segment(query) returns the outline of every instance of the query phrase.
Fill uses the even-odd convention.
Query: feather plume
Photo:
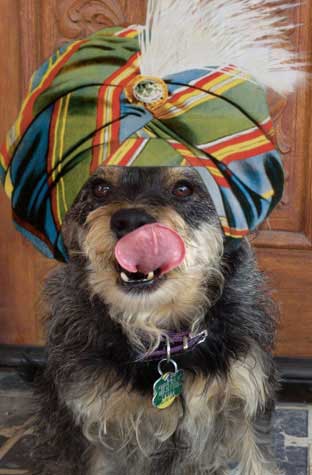
[[[140,59],[141,74],[163,77],[186,70],[202,68],[217,67],[221,69],[231,64],[237,66],[243,75],[266,88],[271,88],[280,93],[290,93],[305,75],[302,70],[303,62],[293,50],[287,38],[287,32],[296,26],[288,23],[285,14],[286,10],[297,7],[293,0],[287,0],[281,5],[280,0],[149,0],[148,4],[146,25],[140,29],[139,39],[142,55]]]

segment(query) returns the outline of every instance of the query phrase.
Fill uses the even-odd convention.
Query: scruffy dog
[[[36,393],[40,409],[36,426],[37,445],[34,451],[34,473],[44,475],[82,475],[135,474],[190,475],[208,474],[267,475],[276,473],[270,454],[270,415],[273,405],[275,375],[271,352],[275,330],[274,311],[261,274],[257,269],[253,253],[247,241],[243,240],[238,248],[230,249],[225,245],[220,223],[206,188],[196,170],[191,168],[132,168],[112,167],[99,169],[84,186],[66,218],[63,228],[64,239],[70,253],[69,263],[56,269],[47,280],[44,293],[47,340],[47,366],[36,379]],[[114,253],[116,243],[142,227],[157,223],[169,227],[183,239],[185,246],[185,257],[177,267],[165,272],[160,268],[147,273],[132,273],[119,266]],[[191,338],[199,334],[205,335],[190,348],[187,344],[172,356],[179,370],[184,370],[183,392],[169,407],[162,409],[152,406],[153,386],[160,376],[153,353],[166,346],[166,332],[183,332]]]

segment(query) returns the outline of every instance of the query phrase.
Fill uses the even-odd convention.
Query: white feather
[[[304,76],[301,58],[294,52],[286,38],[288,30],[296,25],[287,24],[283,11],[298,6],[291,0],[284,0],[282,7],[279,0],[148,0],[146,25],[140,29],[139,39],[141,50],[140,67],[142,74],[163,77],[189,69],[217,67],[221,69],[231,64],[237,66],[243,75],[252,76],[251,81],[260,83],[263,87],[269,87],[280,93],[291,92]]]

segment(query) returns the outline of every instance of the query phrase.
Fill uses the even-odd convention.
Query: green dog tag
[[[177,370],[173,373],[169,372],[160,375],[162,376],[154,383],[153,390],[153,398],[152,402],[153,406],[159,409],[164,409],[172,405],[175,399],[182,394],[183,386],[184,370]]]

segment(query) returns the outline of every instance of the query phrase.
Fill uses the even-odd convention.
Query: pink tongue
[[[184,242],[180,236],[172,229],[164,225],[157,223],[145,225],[126,235],[117,242],[115,249],[115,256],[121,267],[130,272],[140,272],[146,274],[159,268],[162,274],[167,272],[176,267],[182,262],[185,256],[185,247]]]

